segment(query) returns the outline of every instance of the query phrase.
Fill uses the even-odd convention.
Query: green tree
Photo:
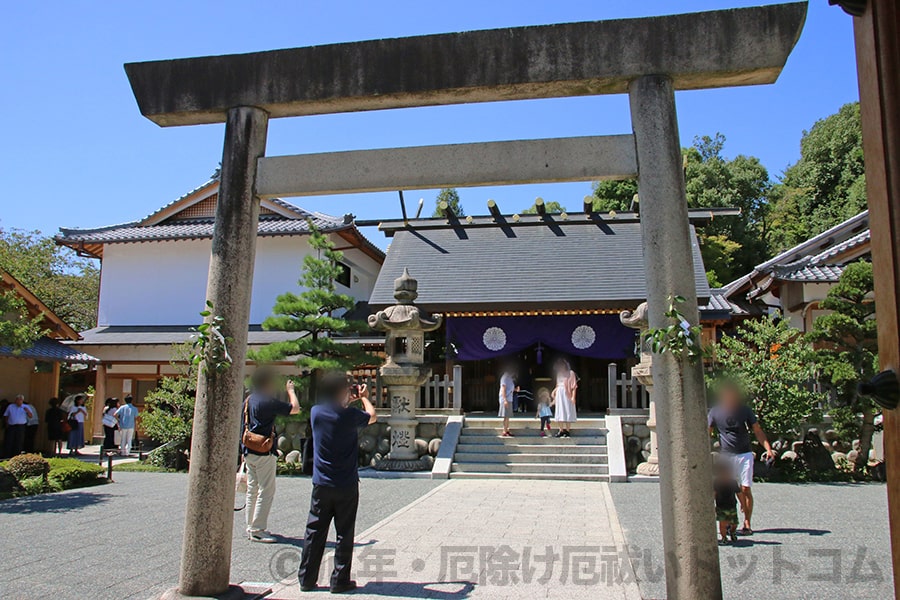
[[[704,136],[695,138],[692,146],[684,149],[686,195],[688,206],[692,208],[735,207],[741,209],[741,216],[718,218],[697,233],[710,285],[719,286],[749,271],[767,257],[767,235],[768,195],[771,188],[767,171],[756,157],[739,155],[730,160],[723,155],[725,137],[718,132],[714,137]],[[629,210],[638,186],[634,180],[596,182],[593,186],[594,210],[601,212]]]
[[[801,158],[785,171],[781,181],[772,191],[771,242],[773,251],[783,251],[827,229],[866,209],[866,195],[859,102],[843,105],[837,113],[816,122],[809,131],[804,131],[800,144]]]
[[[40,315],[34,318],[30,318],[24,301],[12,290],[0,292],[0,347],[6,347],[17,353],[29,347],[47,332],[42,328],[42,319]]]
[[[551,214],[559,214],[566,211],[566,207],[557,201],[546,201],[544,205],[546,213]],[[522,211],[522,214],[537,214],[536,202],[528,208]]]
[[[786,320],[771,316],[762,319],[745,321],[737,330],[735,336],[725,336],[711,349],[715,376],[732,380],[747,391],[753,408],[764,428],[777,433],[800,429],[802,422],[819,420],[818,405],[825,400],[824,394],[814,391],[811,384],[816,375],[813,347],[796,329],[790,327]]]
[[[442,188],[438,194],[435,201],[435,209],[432,216],[435,217],[444,217],[443,213],[440,208],[441,202],[447,202],[449,208],[453,210],[454,214],[458,217],[465,217],[465,212],[460,202],[459,194],[455,188]]]
[[[88,329],[96,325],[99,290],[99,270],[94,260],[79,257],[70,249],[58,246],[52,238],[44,236],[38,231],[0,228],[0,268],[11,274],[33,293],[63,320],[79,331]]]
[[[852,435],[860,440],[860,450],[853,469],[861,472],[866,468],[875,428],[874,423],[876,408],[871,400],[857,395],[856,386],[859,381],[869,379],[877,373],[878,367],[873,271],[871,263],[861,261],[846,266],[837,284],[832,287],[821,304],[822,308],[830,312],[817,317],[809,337],[817,346],[817,359],[835,394],[836,404],[830,412],[841,433]]]
[[[146,409],[141,416],[141,426],[146,435],[163,445],[160,449],[154,450],[150,457],[151,462],[159,466],[169,468],[183,468],[187,462],[187,453],[190,447],[198,373],[198,365],[192,360],[193,346],[189,343],[174,346],[171,363],[177,373],[162,377],[155,389],[147,393],[144,399]]]
[[[304,257],[302,274],[299,283],[305,290],[298,294],[288,292],[278,296],[271,316],[262,323],[265,330],[296,332],[299,336],[292,340],[276,342],[267,345],[253,354],[254,359],[262,362],[283,360],[288,357],[297,357],[296,364],[303,370],[311,372],[330,370],[349,370],[364,364],[371,364],[375,358],[365,352],[360,344],[337,342],[336,337],[368,330],[368,324],[343,318],[336,313],[353,309],[356,301],[352,297],[336,292],[335,281],[342,272],[342,253],[336,250],[326,234],[320,232],[310,220],[311,235],[308,240],[313,252]]]

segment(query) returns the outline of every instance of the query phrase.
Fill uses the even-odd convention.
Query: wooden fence
[[[462,366],[456,365],[453,369],[453,377],[434,375],[420,388],[417,409],[419,414],[440,413],[462,414]],[[377,408],[390,410],[390,401],[387,388],[383,384],[379,375],[362,375],[354,378],[355,383],[367,385],[370,392],[370,397]]]
[[[608,366],[608,379],[609,409],[614,410],[649,410],[649,394],[643,385],[626,373],[618,373],[618,366],[611,362]]]

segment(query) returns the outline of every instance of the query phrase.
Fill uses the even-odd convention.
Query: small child
[[[720,544],[723,545],[737,541],[737,527],[738,519],[736,494],[740,491],[730,464],[721,460],[715,466],[714,492],[715,496],[716,518],[718,523],[720,536]]]
[[[540,419],[540,433],[541,437],[544,437],[551,432],[550,423],[552,415],[551,407],[554,403],[551,398],[551,394],[547,388],[542,387],[537,391],[538,407],[536,417]],[[546,426],[547,433],[543,432]]]

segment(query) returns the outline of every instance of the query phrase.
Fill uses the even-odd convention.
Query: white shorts
[[[730,454],[726,455],[731,462],[734,475],[741,487],[751,487],[753,480],[755,455],[751,452],[737,454]]]

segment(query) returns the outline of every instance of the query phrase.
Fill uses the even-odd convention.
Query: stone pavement
[[[569,600],[604,598],[641,599],[628,559],[617,553],[625,544],[606,483],[563,481],[547,482],[512,480],[451,480],[358,536],[353,570],[360,586],[353,598],[437,598],[447,600],[467,598],[564,598]],[[294,572],[268,598],[281,600],[314,597],[299,591]],[[327,586],[328,570],[324,564],[319,583]]]
[[[755,501],[753,523],[755,535],[740,539],[736,545],[720,547],[720,561],[725,598],[814,599],[833,599],[882,600],[894,597],[892,580],[885,485],[879,484],[789,484],[757,483],[753,486]],[[659,487],[653,483],[630,483],[609,486],[630,551],[637,557],[633,563],[645,600],[665,598],[665,581],[663,573]]]
[[[187,483],[186,474],[115,472],[116,483],[27,498],[0,501],[0,600],[70,599],[113,600],[154,598],[177,582]],[[309,478],[279,477],[276,497],[269,523],[271,530],[281,536],[277,545],[255,544],[242,538],[244,511],[235,513],[232,577],[235,581],[278,581],[283,575],[281,557],[295,555],[302,540],[311,487]],[[393,480],[365,479],[360,483],[363,503],[358,520],[360,530],[368,528],[439,485],[431,480],[417,479]]]

